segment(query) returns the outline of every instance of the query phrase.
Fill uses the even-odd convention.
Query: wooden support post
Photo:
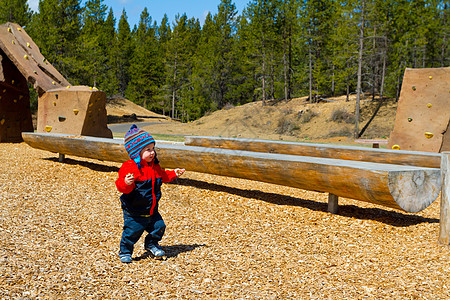
[[[59,153],[59,157],[58,160],[60,163],[64,162],[65,156],[65,154]]]
[[[446,245],[450,245],[450,152],[443,152],[441,160],[441,186],[442,184],[441,193],[440,216],[440,222],[439,243]]]
[[[338,210],[338,196],[331,193],[329,193],[328,200],[328,212],[332,213],[333,214],[337,214]]]

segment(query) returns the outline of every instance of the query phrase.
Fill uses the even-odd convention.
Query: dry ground
[[[189,172],[173,183],[164,185],[161,212],[168,226],[162,245],[169,257],[165,262],[145,257],[142,240],[136,245],[135,261],[128,265],[120,263],[117,256],[122,224],[119,196],[114,184],[120,164],[73,157],[68,157],[65,163],[59,163],[55,154],[31,148],[24,143],[12,144],[0,143],[0,298],[5,299],[374,299],[450,299],[450,248],[437,243],[439,211],[439,200],[421,213],[414,215],[347,199],[340,199],[340,213],[334,216],[326,212],[326,194],[255,182]]]
[[[269,101],[263,106],[261,101],[234,107],[229,107],[212,113],[200,119],[190,123],[183,123],[167,120],[158,120],[156,124],[145,127],[148,132],[160,134],[195,135],[252,138],[275,140],[336,142],[346,143],[354,141],[353,134],[355,126],[352,117],[355,111],[355,96],[350,97],[350,101],[345,101],[345,96],[329,99],[334,102],[307,103],[306,98],[299,98],[288,101],[273,102]],[[379,139],[388,138],[393,129],[397,104],[394,100],[386,100],[366,131],[362,138],[371,139]],[[363,128],[372,115],[378,105],[378,101],[372,101],[370,96],[361,100],[361,114],[359,130]],[[134,112],[133,104],[125,100],[117,100],[117,105]],[[332,115],[337,111],[341,111],[341,115],[348,118],[344,120],[332,121]],[[107,109],[109,115],[117,114],[114,106],[108,104]],[[141,121],[149,122],[149,120],[142,119]]]

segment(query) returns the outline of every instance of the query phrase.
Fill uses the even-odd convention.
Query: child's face
[[[140,153],[140,155],[141,159],[147,161],[147,162],[151,162],[154,159],[155,155],[155,148],[154,150],[155,143],[151,143],[143,148]]]

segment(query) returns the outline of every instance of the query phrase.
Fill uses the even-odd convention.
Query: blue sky
[[[139,22],[140,14],[146,6],[153,21],[157,21],[158,26],[166,13],[170,22],[174,21],[176,14],[181,14],[185,13],[189,18],[194,17],[199,19],[202,24],[208,12],[213,14],[217,13],[217,8],[221,1],[219,0],[138,0],[106,0],[102,2],[107,6],[112,8],[116,19],[116,24],[117,24],[124,8],[127,14],[129,24],[131,28]],[[251,0],[233,0],[240,15],[246,6],[246,5]],[[28,4],[33,11],[37,11],[39,0],[28,0]]]

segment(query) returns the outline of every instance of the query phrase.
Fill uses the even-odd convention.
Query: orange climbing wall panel
[[[48,132],[90,136],[112,138],[112,132],[107,128],[106,97],[105,93],[94,88],[83,86],[71,86],[67,88],[59,88],[48,91],[39,98],[38,105],[37,132],[42,133]]]
[[[404,75],[394,126],[389,139],[389,147],[394,147],[398,146],[402,150],[435,152],[450,151],[450,132],[448,131],[450,119],[450,67],[445,68],[406,69]]]

